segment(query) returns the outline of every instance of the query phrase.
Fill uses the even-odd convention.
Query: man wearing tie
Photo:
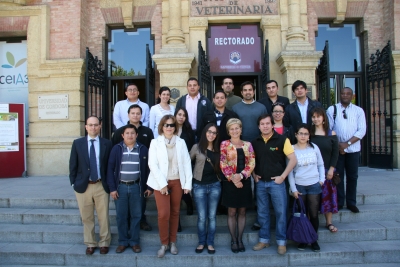
[[[111,240],[111,236],[109,220],[109,189],[106,180],[107,164],[112,145],[110,140],[99,137],[101,126],[100,120],[96,116],[92,116],[87,119],[85,127],[88,134],[87,136],[74,140],[71,151],[69,168],[70,172],[70,181],[73,188],[74,188],[84,228],[84,242],[87,247],[86,252],[87,255],[92,255],[98,245],[100,248],[100,254],[107,254]],[[98,244],[95,239],[95,229],[94,208],[96,208],[100,229],[100,239]]]

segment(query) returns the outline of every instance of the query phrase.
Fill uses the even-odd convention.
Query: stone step
[[[20,196],[16,197],[4,198],[0,198],[0,208],[24,208],[31,209],[29,208],[48,209],[77,209],[78,205],[76,199],[74,195],[71,195],[65,198],[48,198],[47,196],[43,196],[43,198],[25,198]],[[400,204],[400,193],[369,193],[363,194],[359,193],[357,196],[357,206],[376,204]],[[147,200],[147,210],[156,210],[155,200],[154,196],[150,196]],[[115,209],[114,200],[110,199],[110,210]],[[183,200],[181,203],[181,209],[186,211],[186,205]],[[193,202],[194,206],[195,204],[194,200]]]
[[[77,225],[81,225],[81,221],[79,211],[78,209],[29,209],[7,208],[0,208],[0,223],[40,224],[54,224]],[[385,221],[400,220],[400,204],[391,204],[389,205],[366,205],[360,206],[360,213],[353,213],[346,209],[340,210],[339,213],[333,216],[333,220],[344,223],[387,220]],[[197,226],[197,214],[190,216],[184,215],[187,213],[183,211],[181,213],[181,224],[184,226]],[[157,211],[148,211],[146,213],[148,222],[153,226],[157,225]],[[256,213],[253,209],[247,212],[246,218],[246,225],[252,225],[256,218]],[[217,215],[217,225],[224,226],[226,225],[226,215]],[[109,210],[111,225],[116,225],[116,219],[115,210]],[[325,223],[324,214],[319,216],[321,223]],[[272,222],[276,221],[272,217]]]
[[[19,224],[0,224],[0,240],[11,243],[24,241],[29,243],[60,244],[83,244],[83,226],[73,225]],[[328,243],[343,242],[375,241],[382,240],[400,240],[400,221],[381,221],[377,222],[338,223],[334,225],[339,229],[337,233],[331,233],[324,227],[320,227],[318,234],[320,242]],[[183,227],[183,231],[178,234],[178,241],[180,245],[186,246],[195,247],[198,241],[197,231],[197,227]],[[157,227],[149,232],[141,231],[141,243],[143,247],[152,246],[156,246],[160,244]],[[222,226],[218,226],[216,231],[215,244],[229,244],[231,239],[227,227]],[[246,227],[243,238],[244,245],[252,246],[258,242],[258,231],[251,231],[250,227]],[[116,226],[111,227],[112,237],[112,245],[118,245],[118,232]],[[275,244],[275,232],[273,227],[271,234],[271,244]],[[98,226],[95,230],[98,231]]]
[[[205,266],[209,267],[218,266],[259,266],[268,261],[268,266],[320,266],[329,263],[333,265],[375,263],[400,263],[400,240],[391,241],[350,242],[330,243],[320,243],[321,251],[317,253],[308,248],[304,251],[298,251],[295,245],[288,246],[288,252],[284,255],[277,255],[275,246],[256,252],[248,249],[243,253],[233,254],[228,246],[215,246],[217,254],[209,255],[205,251],[201,254],[196,254],[192,247],[178,246],[179,255],[171,255],[168,251],[165,257],[160,259],[155,256],[159,246],[149,247],[144,247],[142,253],[136,254],[129,250],[117,255],[115,251],[115,246],[111,247],[108,255],[100,255],[98,250],[91,256],[85,255],[85,246],[77,244],[44,244],[26,243],[22,245],[18,243],[0,243],[0,251],[1,265],[9,266],[13,264],[47,265],[90,266],[146,266],[153,265],[158,267],[167,266]]]

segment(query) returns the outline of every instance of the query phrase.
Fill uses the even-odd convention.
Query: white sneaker
[[[164,257],[165,253],[169,248],[168,245],[161,245],[160,251],[159,249],[157,253],[158,258],[160,258]]]
[[[175,243],[173,242],[171,242],[170,245],[170,250],[171,254],[176,255],[178,254],[178,250]]]

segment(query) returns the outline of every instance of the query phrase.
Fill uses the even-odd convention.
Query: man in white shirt
[[[341,181],[337,186],[338,200],[338,208],[342,209],[344,205],[344,201],[346,198],[346,205],[349,210],[355,213],[360,212],[356,205],[356,200],[358,172],[361,144],[360,140],[365,136],[366,130],[366,121],[363,109],[351,103],[353,96],[353,90],[347,86],[340,91],[340,103],[336,104],[336,115],[334,106],[329,107],[327,112],[330,128],[335,131],[339,142],[339,156],[336,168],[340,175]],[[346,194],[344,188],[344,171],[346,171]]]
[[[135,104],[139,105],[142,109],[142,115],[141,122],[142,120],[142,125],[148,127],[149,125],[149,108],[148,104],[140,101],[138,97],[139,93],[138,87],[132,83],[127,85],[125,89],[125,94],[127,97],[127,99],[119,101],[115,104],[113,115],[113,122],[116,129],[120,128],[128,123],[129,120],[127,112],[128,108],[132,105]]]

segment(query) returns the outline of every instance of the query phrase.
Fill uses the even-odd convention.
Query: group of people
[[[206,247],[208,254],[215,254],[214,242],[217,208],[221,206],[227,207],[227,223],[231,239],[231,250],[235,253],[246,251],[242,238],[246,221],[246,210],[253,207],[256,199],[257,217],[252,229],[259,230],[259,242],[251,248],[256,251],[269,247],[271,242],[270,226],[271,222],[270,205],[274,210],[276,221],[276,241],[279,254],[286,254],[286,237],[289,194],[304,201],[310,221],[317,233],[319,224],[318,213],[325,214],[327,229],[333,233],[339,230],[332,224],[332,215],[342,209],[346,201],[346,207],[353,212],[359,212],[356,203],[356,194],[360,141],[366,133],[365,115],[361,108],[351,103],[353,92],[348,86],[340,91],[340,102],[324,111],[320,103],[307,97],[307,84],[297,80],[291,87],[296,99],[291,105],[288,98],[278,95],[279,87],[277,81],[271,80],[266,83],[267,97],[258,101],[254,101],[255,87],[251,82],[243,82],[240,87],[242,98],[233,94],[234,84],[232,78],[223,78],[222,89],[215,92],[212,102],[199,92],[200,87],[196,78],[190,78],[187,83],[188,94],[181,97],[174,108],[170,103],[170,88],[160,87],[158,104],[150,108],[138,99],[139,91],[136,85],[130,83],[124,91],[128,99],[117,102],[114,109],[114,124],[116,129],[111,141],[99,137],[101,123],[97,117],[88,117],[85,125],[88,135],[73,142],[70,158],[70,182],[75,191],[84,229],[84,242],[87,246],[85,254],[93,254],[97,246],[102,254],[107,254],[111,239],[108,215],[110,195],[115,201],[118,236],[117,254],[129,247],[136,253],[141,252],[139,229],[148,231],[152,229],[146,220],[146,198],[154,193],[158,214],[158,225],[161,247],[157,252],[158,257],[164,257],[165,253],[178,254],[177,234],[180,223],[179,217],[181,200],[185,201],[188,207],[187,214],[193,214],[192,196],[198,213],[197,228],[199,240],[195,252],[201,254]],[[97,214],[100,228],[100,241],[96,241],[94,234],[94,208]],[[337,171],[342,181],[336,185],[331,181]],[[311,244],[312,251],[320,251],[318,241]],[[298,244],[298,250],[304,250],[308,244]]]

